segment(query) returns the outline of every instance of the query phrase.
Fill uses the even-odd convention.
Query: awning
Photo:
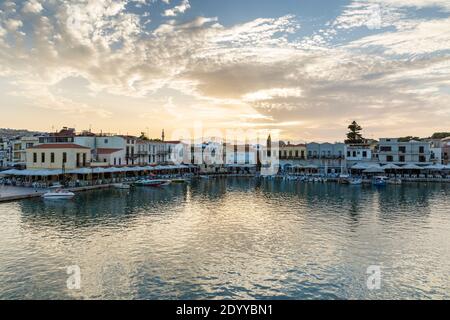
[[[360,170],[364,170],[370,167],[372,165],[365,163],[358,163],[351,167],[351,169]]]
[[[25,176],[54,176],[62,174],[62,170],[21,170],[11,169],[11,170],[1,172],[2,175]]]
[[[401,168],[401,169],[408,170],[421,170],[425,169],[421,167],[414,164],[408,164],[402,167]]]
[[[363,171],[365,173],[384,173],[384,169],[378,166],[372,166],[368,168]]]
[[[401,167],[391,163],[392,164],[387,164],[383,166],[382,165],[382,169],[387,170],[396,170],[401,169]]]
[[[440,171],[445,169],[446,167],[446,166],[439,164],[433,164],[435,165],[430,165],[423,168],[424,169],[429,170],[433,170]]]

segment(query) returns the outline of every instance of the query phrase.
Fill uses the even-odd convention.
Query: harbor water
[[[417,184],[389,185],[385,187],[339,185],[334,183],[302,183],[295,181],[267,181],[248,178],[194,180],[191,184],[175,184],[162,188],[138,188],[131,190],[101,190],[78,193],[74,199],[67,201],[46,201],[38,198],[0,204],[0,299],[433,299],[450,299],[450,184]],[[79,282],[71,285],[72,270],[79,270]],[[378,270],[375,283],[371,271]]]

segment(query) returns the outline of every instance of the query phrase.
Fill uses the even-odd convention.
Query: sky
[[[450,0],[444,0],[304,0],[37,0],[11,1],[0,1],[0,127],[52,131],[64,126],[121,134],[138,134],[142,131],[158,137],[164,127],[167,136],[174,138],[197,127],[221,130],[274,130],[281,138],[293,141],[343,141],[350,121],[357,120],[364,129],[363,134],[368,138],[407,136],[429,136],[435,131],[450,131]]]

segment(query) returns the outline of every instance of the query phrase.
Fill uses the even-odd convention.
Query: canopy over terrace
[[[384,173],[385,171],[382,167],[378,166],[373,166],[369,167],[362,172],[366,174],[371,174]]]
[[[94,180],[93,176],[103,179],[106,176],[111,179],[114,174],[126,174],[131,172],[135,175],[147,172],[164,173],[168,174],[192,172],[197,167],[186,165],[180,164],[182,165],[158,166],[132,167],[102,167],[80,168],[66,171],[60,170],[48,170],[44,169],[40,170],[21,170],[13,169],[0,172],[0,176],[25,177],[51,177],[64,176],[79,175],[84,177],[82,179],[89,175]]]

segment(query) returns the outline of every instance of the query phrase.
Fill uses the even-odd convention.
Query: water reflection
[[[301,184],[289,181],[263,181],[238,178],[194,181],[189,185],[173,185],[164,189],[139,188],[131,191],[109,190],[81,193],[71,202],[49,202],[38,199],[0,205],[0,298],[129,298],[142,299],[177,298],[190,299],[213,298],[289,298],[298,299],[321,298],[413,298],[447,297],[450,289],[447,281],[450,261],[448,234],[450,230],[448,187],[444,185],[420,185],[390,186],[379,189],[368,186],[345,186],[334,184]],[[382,265],[385,271],[382,291],[368,291],[366,287],[366,268],[371,265]],[[82,270],[82,291],[70,291],[65,288],[65,266],[78,264]]]

